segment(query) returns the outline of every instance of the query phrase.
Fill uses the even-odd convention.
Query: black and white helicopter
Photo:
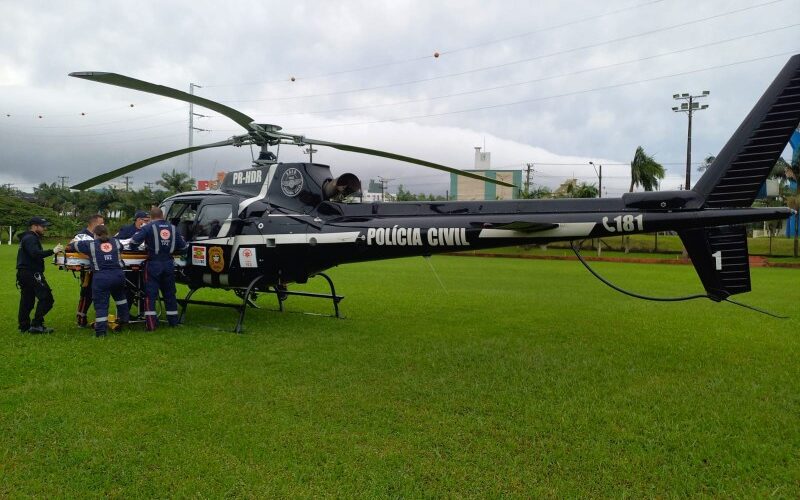
[[[207,287],[235,290],[241,299],[238,332],[246,309],[256,291],[274,293],[282,300],[289,294],[331,297],[338,314],[339,297],[324,270],[345,263],[524,244],[540,244],[661,231],[676,231],[682,239],[707,294],[703,296],[718,302],[751,289],[745,224],[786,218],[793,212],[787,208],[750,208],[759,190],[800,121],[800,54],[792,56],[692,190],[628,193],[619,198],[540,200],[366,203],[344,203],[340,200],[361,190],[357,176],[347,173],[334,178],[329,166],[315,163],[280,163],[269,148],[280,145],[321,146],[398,160],[504,185],[509,184],[472,173],[398,154],[284,133],[279,126],[257,123],[250,117],[228,106],[185,92],[112,73],[78,71],[70,76],[160,95],[203,106],[233,120],[247,132],[224,141],[181,149],[145,159],[76,184],[73,189],[86,189],[165,159],[208,148],[254,145],[262,150],[250,169],[227,173],[219,191],[182,193],[166,199],[161,207],[190,243],[190,252],[180,278],[191,288],[183,304],[205,302],[189,300],[196,290]],[[331,295],[289,291],[284,287],[290,283],[304,283],[314,275],[321,275],[330,283]]]

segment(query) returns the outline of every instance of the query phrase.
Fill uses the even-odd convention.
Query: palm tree
[[[55,183],[49,184],[45,183],[41,183],[38,187],[34,188],[34,194],[38,203],[54,210],[61,215],[65,214],[65,206],[69,204],[70,198],[70,193],[69,189],[61,187]]]
[[[783,169],[783,173],[782,177],[785,179],[793,179],[795,183],[795,189],[793,194],[786,188],[784,192],[784,197],[789,207],[795,210],[794,219],[794,236],[793,255],[796,259],[800,253],[800,244],[798,238],[798,234],[800,227],[800,158],[798,158],[790,165],[780,157],[770,175],[781,177],[780,170]]]
[[[641,146],[638,146],[631,164],[631,182],[629,192],[633,192],[634,188],[638,186],[643,187],[645,191],[653,191],[658,185],[659,180],[663,179],[665,175],[665,171],[663,166],[654,160],[652,156],[646,154]]]
[[[698,172],[703,172],[709,168],[716,158],[714,155],[709,155],[707,156],[706,156],[702,163],[697,168]]]
[[[123,191],[120,190],[112,186],[108,186],[100,192],[98,202],[98,211],[104,215],[104,217],[109,219],[114,218],[118,218],[121,205]]]
[[[531,199],[541,199],[552,198],[552,193],[551,189],[546,186],[541,186],[533,188],[533,190],[529,191],[528,196]]]
[[[576,178],[566,179],[554,192],[555,197],[566,198],[596,198],[598,194],[598,188],[593,184],[589,184],[585,182],[578,182]]]
[[[187,174],[183,172],[178,172],[174,169],[170,172],[163,172],[161,175],[161,180],[157,181],[157,184],[165,188],[168,194],[174,194],[186,191],[189,191],[193,189],[196,181]]]
[[[795,179],[795,174],[791,165],[785,160],[781,157],[779,157],[772,169],[768,177],[773,179],[777,179],[782,182],[786,182],[790,179]]]

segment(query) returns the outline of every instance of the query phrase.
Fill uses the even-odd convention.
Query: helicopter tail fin
[[[692,190],[705,198],[704,208],[750,207],[761,186],[771,171],[790,138],[800,122],[800,53],[791,57],[784,67],[697,183]]]
[[[709,297],[713,300],[720,301],[725,299],[729,296],[750,291],[751,287],[749,267],[746,227],[740,225],[699,228],[679,231],[679,235]]]

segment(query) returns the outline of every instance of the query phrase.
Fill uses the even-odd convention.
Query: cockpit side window
[[[232,212],[230,203],[224,203],[220,204],[211,204],[203,206],[197,218],[192,239],[198,240],[226,236],[229,228]]]

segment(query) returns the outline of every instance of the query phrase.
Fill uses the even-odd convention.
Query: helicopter
[[[541,244],[672,230],[679,235],[705,290],[705,297],[718,302],[751,290],[746,224],[787,218],[794,212],[787,207],[751,208],[758,191],[800,121],[800,54],[792,56],[692,189],[677,191],[630,192],[619,198],[578,199],[346,203],[342,200],[361,191],[359,177],[349,173],[333,177],[330,166],[317,163],[282,163],[269,148],[282,145],[318,146],[393,159],[507,186],[512,184],[405,155],[285,133],[279,125],[259,123],[240,111],[199,96],[114,73],[77,71],[69,76],[168,97],[205,107],[229,118],[246,131],[220,142],[189,147],[147,158],[70,186],[81,191],[162,160],[208,148],[254,145],[261,149],[251,168],[227,173],[218,190],[181,193],[165,199],[160,207],[189,243],[189,254],[178,278],[189,287],[182,314],[188,304],[228,305],[190,300],[193,293],[203,288],[233,289],[241,299],[236,330],[240,332],[246,306],[252,306],[255,292],[277,293],[280,305],[289,294],[331,298],[338,318],[340,297],[325,270],[341,264],[526,244]],[[330,283],[330,295],[287,290],[288,283],[306,283],[312,276],[322,276]]]

